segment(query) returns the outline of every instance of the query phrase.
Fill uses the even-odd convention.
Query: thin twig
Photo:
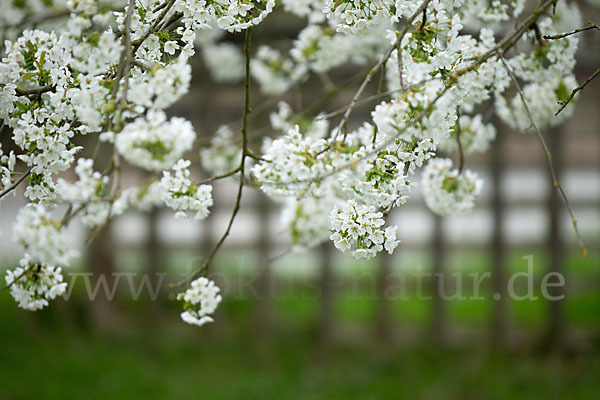
[[[158,29],[160,31],[168,30],[173,26],[180,21],[183,16],[184,16],[183,13],[174,13],[171,17],[170,19],[166,20],[162,23]]]
[[[397,128],[397,133],[386,140],[371,152],[367,152],[363,155],[326,173],[314,178],[302,179],[286,181],[260,181],[260,185],[270,185],[275,186],[301,184],[305,183],[309,184],[317,182],[334,175],[344,170],[351,168],[355,168],[358,162],[370,158],[386,148],[393,143],[408,129],[420,122],[431,110],[440,98],[451,88],[447,86],[437,94],[437,96],[414,118],[409,120],[408,124],[400,128]]]
[[[372,152],[368,153],[349,163],[340,166],[327,173],[312,179],[305,179],[282,182],[270,181],[261,181],[260,185],[271,185],[275,186],[286,185],[290,185],[302,183],[314,183],[339,172],[346,169],[355,167],[357,162],[368,158],[380,151],[384,149],[396,140],[406,130],[422,120],[442,96],[449,90],[452,85],[457,83],[459,77],[475,69],[493,56],[507,51],[515,45],[518,40],[528,28],[533,23],[542,16],[544,12],[559,0],[547,0],[534,11],[534,12],[504,39],[486,53],[476,60],[472,64],[457,71],[449,76],[446,85],[429,104],[426,108],[406,125],[398,130],[397,134],[391,137]]]
[[[70,13],[70,10],[61,10],[53,13],[43,14],[35,14],[26,16],[26,17],[18,22],[10,24],[7,24],[0,26],[0,29],[4,30],[12,28],[18,28],[23,29],[23,26],[30,24],[34,26],[45,21],[53,19],[57,19],[61,18],[68,17]]]
[[[121,58],[119,63],[118,74],[113,91],[113,100],[116,100],[120,80],[124,81],[120,100],[121,106],[118,108],[116,121],[117,127],[120,129],[122,112],[127,107],[127,96],[129,85],[129,79],[132,63],[131,61],[133,53],[131,47],[131,28],[132,18],[135,6],[135,0],[129,0],[128,8],[125,20],[125,28],[123,44],[123,50],[121,54]],[[120,158],[115,145],[113,152],[112,169],[115,178],[111,189],[111,197],[115,196],[120,186],[121,175],[120,166]],[[107,222],[110,218],[110,211],[107,217]]]
[[[547,0],[533,11],[534,12],[506,37],[494,47],[482,56],[478,58],[470,65],[452,74],[452,78],[458,78],[466,73],[474,70],[493,56],[497,55],[501,56],[514,46],[516,43],[522,36],[543,14],[549,8],[555,4],[559,0]]]
[[[152,69],[152,67],[146,64],[139,60],[133,60],[132,63],[133,65],[138,67],[146,71],[151,71]]]
[[[530,28],[531,29],[535,32],[534,33],[536,40],[540,46],[544,46],[545,44],[545,42],[542,36],[541,31],[537,23],[533,23]]]
[[[46,85],[44,86],[29,88],[22,89],[17,87],[15,91],[17,95],[22,96],[37,95],[54,90],[56,86],[54,85]]]
[[[296,115],[289,121],[291,125],[297,124],[304,118],[313,117],[324,108],[324,105],[328,103],[344,89],[348,87],[364,76],[365,72],[362,70],[340,84],[331,89],[331,91],[326,91],[322,96]],[[281,101],[276,97],[271,97],[252,109],[252,113],[248,118],[249,123],[253,121],[271,107],[277,101]],[[271,125],[258,129],[253,129],[252,134],[249,133],[249,139],[262,139],[267,131],[271,130]],[[253,153],[248,149],[248,156],[258,161],[264,160]],[[241,124],[243,117],[228,124],[231,127],[236,124]],[[341,114],[347,108],[343,108],[337,115]],[[314,120],[320,120],[319,116]]]
[[[133,45],[133,54],[135,54],[141,45],[156,29],[166,15],[168,13],[175,2],[175,0],[169,0],[165,2],[165,5],[159,16],[158,16],[153,23],[143,35],[140,39],[134,41]]]
[[[356,102],[354,106],[357,107],[365,104],[385,97],[391,95],[399,95],[407,91],[422,85],[422,84],[441,79],[442,78],[436,77],[425,79],[419,82],[406,87],[403,89],[395,89],[383,92],[367,97]],[[349,108],[349,105],[346,105],[330,113],[317,117],[316,120],[325,120],[333,118],[340,115]]]
[[[79,205],[74,211],[72,205],[73,204],[70,204],[61,221],[61,226],[65,226],[69,224],[72,219],[81,212],[83,211],[88,204],[92,203],[92,201],[88,201]]]
[[[398,70],[400,88],[404,91],[405,89],[404,85],[403,72],[403,60],[401,42],[402,41],[398,33],[396,42],[397,48]]]
[[[126,64],[128,59],[130,58],[131,50],[130,34],[131,20],[133,15],[133,11],[135,7],[135,0],[129,0],[128,10],[125,19],[125,28],[123,44],[123,49],[121,53],[119,63],[117,69],[117,73],[112,90],[111,97],[115,101],[118,93],[119,85],[121,80],[125,74]]]
[[[271,264],[281,259],[292,252],[293,248],[293,246],[291,246],[279,254],[275,255],[268,259],[268,264]]]
[[[544,35],[543,38],[549,40],[554,40],[564,38],[581,32],[589,30],[594,29],[600,30],[600,27],[593,22],[589,22],[589,26],[588,26],[584,28],[575,29],[574,31],[563,33],[552,35]]]
[[[383,89],[383,86],[385,82],[386,76],[386,71],[385,64],[384,64],[381,69],[380,78],[377,90],[377,94],[378,94],[382,93]]]
[[[204,180],[198,183],[199,185],[204,184],[206,184],[227,178],[232,176],[240,172],[240,168],[238,165],[236,168],[228,172],[218,175],[212,177]]]
[[[571,206],[561,184],[559,182],[558,178],[552,159],[552,155],[541,132],[535,123],[526,100],[523,92],[513,72],[505,61],[503,57],[499,57],[504,67],[510,76],[517,90],[529,120],[536,133],[538,138],[545,153],[548,162],[549,168],[553,182],[553,185],[559,192],[571,218],[573,227],[579,244],[582,250],[583,256],[586,257],[588,252],[580,234],[575,216]]]
[[[555,114],[556,117],[561,112],[562,112],[573,99],[576,94],[587,86],[594,78],[600,74],[600,68],[598,68],[591,76],[587,78],[585,82],[578,86],[574,89],[566,100],[558,102],[562,105],[561,106],[557,112]]]
[[[28,267],[26,268],[25,268],[23,272],[16,277],[13,281],[2,288],[0,289],[0,293],[1,293],[7,290],[14,284],[18,281],[29,272],[30,268]]]
[[[344,130],[354,108],[359,100],[360,97],[372,79],[384,63],[388,60],[396,46],[394,44],[368,73],[351,101],[338,125],[331,142],[335,142],[340,132]]]
[[[242,138],[242,153],[239,167],[240,179],[236,199],[228,225],[225,231],[202,266],[200,270],[195,273],[191,278],[191,281],[206,274],[211,263],[231,231],[233,224],[240,209],[244,185],[245,185],[245,159],[249,156],[248,147],[248,118],[251,111],[250,100],[251,78],[250,72],[251,48],[252,28],[246,29],[245,46],[245,101],[243,115],[243,121],[241,130]],[[187,281],[187,279],[175,285],[178,286]]]
[[[27,172],[22,175],[17,181],[0,193],[0,199],[18,187],[31,173],[32,169],[30,168]]]
[[[344,130],[354,108],[360,97],[372,79],[381,67],[386,63],[397,46],[397,42],[401,42],[404,36],[408,31],[409,27],[416,17],[426,9],[430,1],[431,0],[424,0],[420,7],[406,20],[404,28],[398,35],[395,44],[388,49],[384,55],[368,73],[353,98],[336,129],[333,137],[331,143],[335,142],[340,132]]]
[[[336,96],[344,89],[354,83],[360,78],[364,76],[365,72],[361,70],[353,76],[348,79],[337,86],[336,86],[329,91],[327,91],[317,100],[302,111],[297,114],[290,122],[294,124],[303,118],[313,116],[323,109],[323,106],[326,104]],[[344,109],[342,112],[346,110]]]

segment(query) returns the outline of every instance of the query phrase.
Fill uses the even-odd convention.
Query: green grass
[[[0,347],[0,383],[2,399],[190,399],[345,399],[400,399],[407,398],[430,399],[594,399],[599,388],[600,360],[596,353],[586,353],[564,358],[513,353],[490,355],[483,348],[439,349],[422,343],[408,350],[371,344],[345,345],[337,342],[323,348],[308,332],[289,328],[270,332],[270,338],[261,346],[250,332],[248,322],[228,327],[219,325],[201,329],[186,328],[168,315],[160,325],[150,327],[136,320],[117,334],[101,335],[81,328],[67,329],[53,312],[22,316],[9,311],[5,316],[12,323],[3,325],[0,337],[4,345]],[[239,309],[239,305],[226,304],[226,311],[236,313],[249,311]],[[8,304],[2,302],[3,312]]]
[[[147,303],[130,301],[119,304],[120,323],[109,333],[101,333],[104,322],[94,321],[88,300],[82,300],[83,288],[76,285],[72,301],[56,300],[49,308],[37,313],[20,311],[6,292],[0,296],[0,314],[3,318],[0,333],[0,399],[224,399],[325,399],[329,400],[402,399],[595,399],[600,388],[600,295],[598,288],[598,258],[585,260],[569,254],[566,274],[587,284],[582,287],[569,287],[565,304],[568,330],[585,334],[585,341],[575,343],[576,350],[564,355],[544,355],[526,341],[515,350],[492,353],[486,345],[486,337],[465,340],[457,347],[440,348],[428,342],[428,328],[431,315],[431,301],[415,298],[415,286],[409,282],[407,288],[408,300],[392,300],[393,325],[400,330],[409,327],[418,335],[410,344],[390,345],[373,339],[378,300],[371,293],[375,263],[364,263],[346,268],[343,259],[337,259],[335,272],[342,285],[335,287],[333,325],[337,327],[335,339],[324,346],[318,339],[316,328],[320,304],[310,274],[297,274],[293,286],[273,303],[275,324],[269,327],[258,325],[256,301],[243,297],[226,299],[220,307],[215,325],[199,328],[188,327],[178,320],[177,303],[167,303],[155,318],[150,313]],[[466,301],[454,300],[445,303],[449,327],[466,329],[483,335],[487,332],[493,300]],[[545,323],[548,303],[540,299],[533,301],[511,301],[507,302],[510,328],[530,333],[534,339]],[[451,271],[478,272],[489,270],[489,257],[484,253],[456,253],[448,259]],[[516,251],[508,257],[509,271],[524,271],[528,265]],[[536,273],[546,271],[548,261],[540,251],[534,254]],[[223,257],[224,270],[236,275],[235,257]],[[252,261],[242,265],[244,273],[252,270]],[[482,287],[482,294],[489,295],[489,287]]]

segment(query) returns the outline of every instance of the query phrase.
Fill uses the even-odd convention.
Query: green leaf
[[[26,104],[16,101],[14,103],[16,107],[20,109],[19,110],[23,112],[27,112],[28,110],[28,106]]]
[[[568,90],[563,80],[561,80],[558,87],[554,91],[557,97],[558,101],[566,101],[570,95]]]

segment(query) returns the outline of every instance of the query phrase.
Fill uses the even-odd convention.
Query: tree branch
[[[402,39],[408,31],[410,25],[418,15],[422,13],[427,7],[430,1],[431,0],[424,0],[420,7],[407,19],[404,27],[397,36],[396,43],[392,46],[389,49],[373,68],[371,68],[353,98],[342,118],[331,141],[331,143],[335,142],[341,131],[345,129],[347,123],[357,102],[371,80],[382,66],[388,61],[394,50],[398,47],[397,43],[401,43]]]
[[[245,161],[250,153],[248,149],[248,117],[251,112],[250,100],[251,78],[250,72],[252,28],[251,27],[246,30],[245,45],[245,98],[243,116],[243,121],[241,130],[242,138],[242,153],[240,163],[238,169],[240,173],[240,179],[236,199],[228,225],[224,233],[219,240],[200,270],[191,277],[191,281],[206,274],[211,263],[228,236],[231,232],[232,226],[239,211],[241,204],[243,190],[245,183]]]
[[[47,85],[43,86],[23,89],[17,87],[16,90],[17,95],[22,96],[37,95],[54,90],[55,89],[55,85]]]
[[[15,278],[14,279],[13,281],[2,288],[0,289],[0,293],[1,293],[7,290],[14,284],[18,281],[29,272],[30,268],[28,267],[23,269],[25,270]]]
[[[579,232],[576,219],[574,213],[566,195],[558,179],[552,159],[552,155],[541,132],[535,123],[526,100],[523,92],[513,72],[505,61],[503,57],[500,57],[500,59],[511,78],[518,92],[529,120],[535,131],[547,158],[549,168],[553,182],[553,185],[559,192],[571,218],[573,227],[584,257],[587,256],[588,251]]]
[[[345,169],[352,168],[356,165],[356,161],[361,161],[370,157],[382,150],[392,143],[406,130],[422,120],[437,102],[452,86],[458,82],[459,77],[469,72],[474,70],[494,55],[501,54],[512,48],[527,29],[533,23],[542,16],[544,12],[559,0],[546,0],[539,8],[508,35],[507,37],[486,53],[477,59],[470,65],[463,68],[450,75],[445,86],[429,104],[426,108],[407,124],[403,127],[398,129],[398,133],[391,137],[372,152],[368,153],[354,161],[338,167],[316,178],[310,179],[293,180],[284,182],[266,181],[259,182],[263,185],[274,185],[274,186],[316,182],[320,180],[333,175]]]
[[[594,78],[600,74],[600,68],[598,68],[591,76],[587,78],[585,82],[578,86],[574,89],[566,100],[559,102],[562,105],[559,109],[555,114],[557,117],[559,113],[562,112],[573,99],[576,94],[580,91],[584,89]]]
[[[164,9],[162,5],[158,8],[163,8],[160,15],[156,19],[153,23],[143,35],[141,38],[133,42],[133,54],[135,54],[141,45],[156,29],[166,15],[169,11],[175,2],[175,0],[167,0],[164,4]]]
[[[573,31],[559,34],[551,35],[544,35],[543,38],[549,40],[554,40],[564,38],[581,32],[589,30],[594,29],[600,30],[600,27],[593,22],[589,21],[589,26],[584,28],[576,29]]]
[[[27,172],[22,175],[17,181],[0,193],[0,199],[18,187],[31,173],[32,169],[30,168]]]
[[[0,25],[0,29],[20,28],[23,29],[23,25],[29,24],[34,25],[53,19],[57,19],[70,16],[70,10],[61,10],[53,13],[43,14],[30,14],[20,21],[16,23],[8,24],[1,26]]]
[[[198,183],[199,184],[207,184],[212,182],[230,177],[240,172],[240,166],[237,166],[236,168],[228,172],[218,175],[212,177]]]

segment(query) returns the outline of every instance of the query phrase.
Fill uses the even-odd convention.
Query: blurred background
[[[535,135],[513,132],[498,122],[498,139],[487,154],[467,158],[467,167],[478,172],[485,181],[484,192],[472,214],[458,218],[437,218],[427,210],[417,190],[407,204],[391,214],[402,242],[393,255],[360,262],[337,252],[330,243],[302,252],[294,250],[280,223],[279,208],[256,189],[245,189],[241,211],[233,226],[232,234],[212,265],[209,276],[222,288],[224,299],[212,324],[200,328],[187,326],[179,319],[180,305],[173,297],[185,287],[170,287],[197,270],[226,228],[235,199],[236,180],[219,182],[214,188],[215,204],[208,219],[200,223],[176,220],[169,210],[155,209],[148,213],[130,211],[90,240],[90,232],[74,223],[69,229],[73,245],[81,250],[80,264],[64,274],[71,293],[35,313],[20,310],[7,292],[0,295],[0,399],[108,398],[307,399],[373,399],[413,397],[423,399],[470,399],[543,398],[596,399],[600,386],[600,83],[597,78],[579,96],[574,116],[562,126],[543,132],[553,153],[553,160],[590,253],[583,259],[566,208],[553,188],[543,151]],[[170,113],[191,119],[202,144],[213,136],[219,125],[240,119],[243,107],[243,85],[213,85],[200,55],[193,59],[194,78],[190,92]],[[3,200],[0,216],[0,268],[14,267],[22,251],[12,240],[10,227],[23,200],[22,192]],[[294,37],[302,23],[276,13],[255,31],[256,45]],[[600,66],[600,36],[594,30],[582,34],[576,75],[580,83]],[[277,102],[262,97],[256,89],[251,97],[255,111],[251,122],[252,148],[259,152],[261,136],[269,135],[268,113],[277,109]],[[323,82],[315,77],[286,100],[300,111],[323,97]],[[509,298],[506,293],[510,277],[531,267],[534,300]],[[549,291],[564,300],[548,302],[541,293],[541,283],[549,271],[564,274],[566,286]],[[333,111],[349,103],[357,85],[348,85],[323,102],[323,111]],[[327,77],[335,86],[347,81],[362,70],[346,66]],[[124,166],[123,187],[136,186],[146,178],[140,171]],[[368,119],[373,104],[367,104],[354,112],[355,123]],[[529,282],[524,275],[513,281],[516,294],[526,294]],[[477,292],[473,277],[489,272]],[[244,37],[233,34],[223,39],[241,45]],[[197,180],[207,175],[198,169]],[[199,158],[197,149],[189,158]]]

